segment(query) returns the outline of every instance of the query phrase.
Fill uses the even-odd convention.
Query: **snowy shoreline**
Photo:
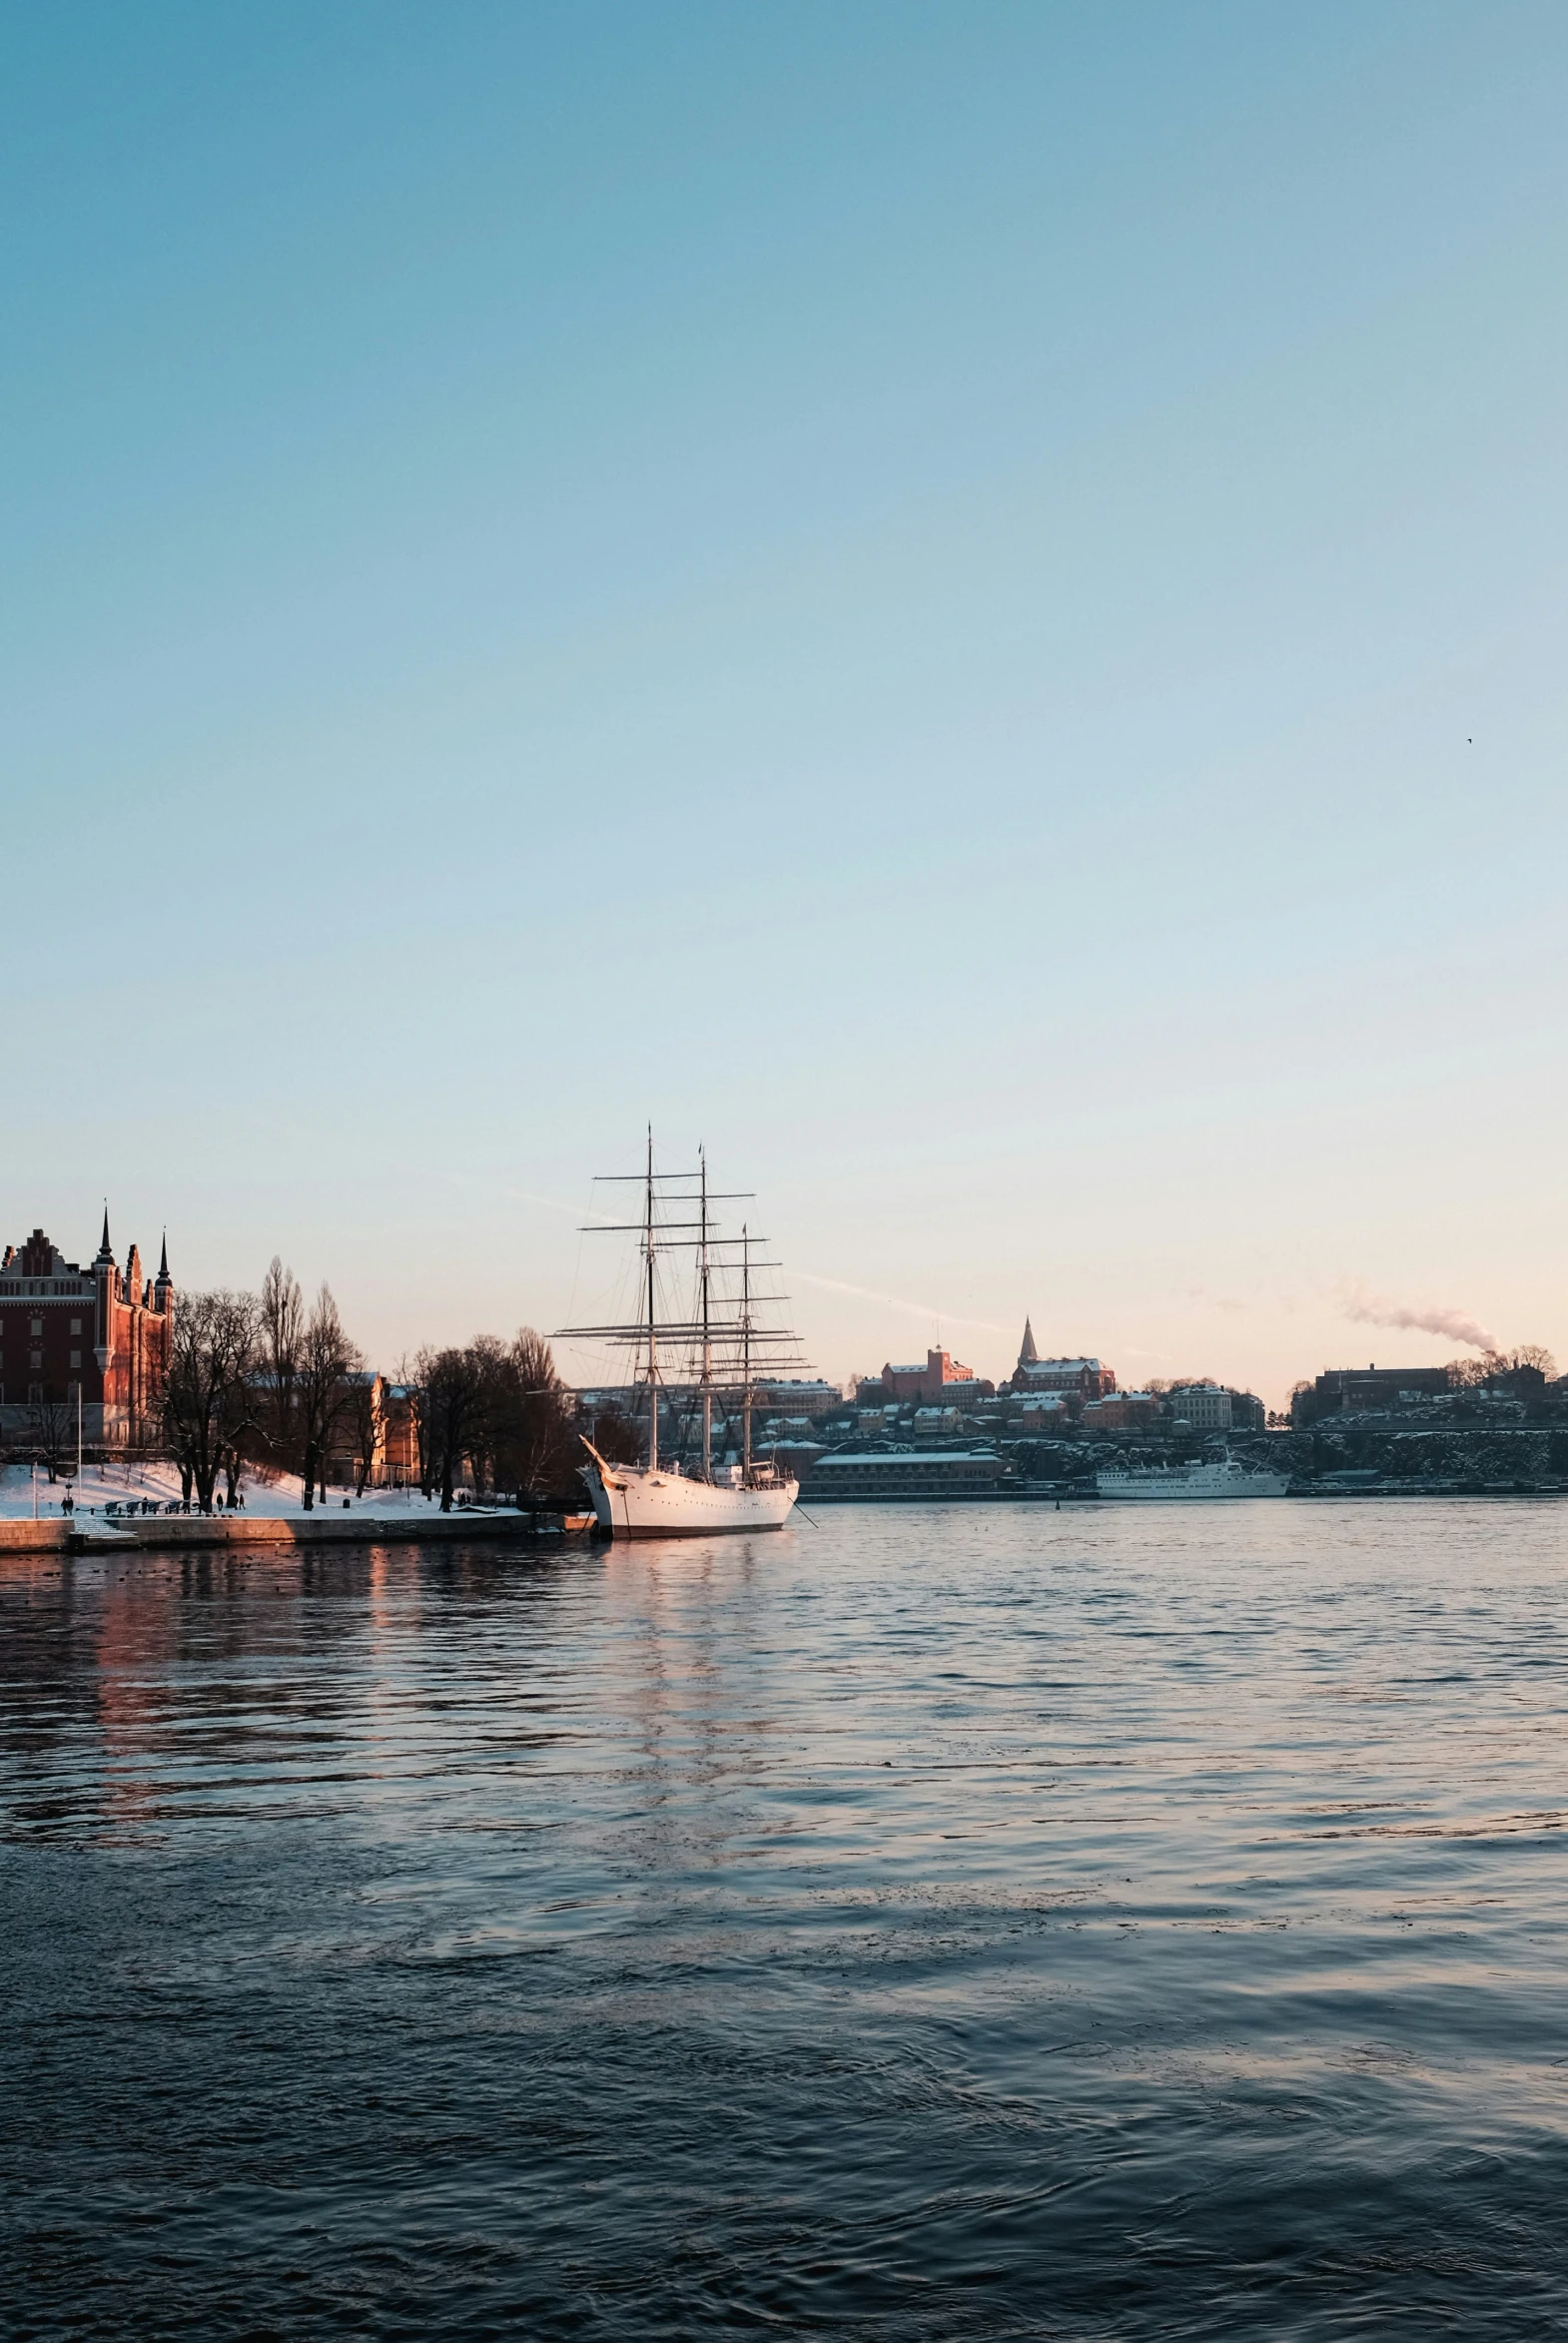
[[[0,1466],[0,1522],[34,1518],[35,1498],[38,1519],[64,1519],[63,1501],[71,1495],[76,1519],[104,1519],[107,1505],[123,1518],[130,1510],[136,1518],[166,1517],[166,1508],[181,1504],[181,1484],[178,1469],[168,1460],[139,1460],[135,1462],[86,1466],[79,1482],[62,1476],[51,1484],[44,1470],[15,1462]],[[424,1499],[417,1489],[368,1489],[363,1498],[337,1488],[307,1513],[297,1476],[271,1483],[248,1474],[242,1487],[243,1507],[233,1518],[308,1519],[345,1512],[404,1520],[438,1510],[438,1499]],[[169,1513],[168,1519],[188,1517]]]

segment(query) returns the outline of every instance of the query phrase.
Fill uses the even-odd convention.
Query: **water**
[[[1567,1642],[1568,1510],[1496,1501],[1114,1511],[848,1509],[756,1542],[560,1553],[362,1551],[330,1558],[0,1562],[0,2328],[13,2335],[690,2337],[768,2331],[850,2337],[1546,2336],[1568,2331]]]

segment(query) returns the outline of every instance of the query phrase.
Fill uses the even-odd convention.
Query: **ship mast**
[[[607,1177],[643,1187],[642,1216],[633,1222],[594,1222],[588,1234],[618,1229],[637,1237],[640,1255],[631,1311],[621,1323],[557,1328],[556,1337],[620,1343],[646,1373],[648,1386],[647,1471],[659,1471],[659,1407],[662,1366],[672,1344],[695,1379],[681,1386],[687,1397],[700,1399],[703,1478],[711,1483],[713,1470],[713,1392],[726,1393],[726,1415],[738,1378],[742,1405],[742,1481],[749,1485],[752,1469],[757,1360],[774,1371],[803,1365],[793,1332],[758,1323],[757,1304],[783,1302],[783,1294],[758,1291],[752,1271],[778,1263],[756,1259],[748,1221],[735,1238],[715,1234],[714,1201],[741,1202],[751,1191],[727,1191],[719,1196],[708,1186],[705,1149],[694,1172],[658,1172],[654,1167],[650,1126],[643,1170]],[[659,1321],[659,1258],[672,1248],[697,1252],[697,1279],[688,1312]],[[670,1216],[693,1203],[699,1208],[695,1219]]]
[[[749,1481],[751,1465],[752,1386],[751,1375],[751,1315],[749,1269],[749,1226],[743,1222],[741,1247],[742,1255],[742,1296],[740,1326],[742,1349],[743,1472]]]
[[[712,1415],[710,1273],[705,1149],[699,1149],[700,1184],[700,1289],[702,1330],[701,1377],[702,1409],[702,1472],[704,1481],[711,1481]]]
[[[645,1202],[644,1247],[646,1267],[649,1425],[648,1470],[656,1472],[658,1465],[658,1399],[655,1298],[654,1176],[650,1123],[648,1128]]]

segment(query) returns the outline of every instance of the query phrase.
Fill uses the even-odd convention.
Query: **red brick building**
[[[0,1427],[25,1436],[31,1415],[41,1406],[68,1406],[74,1416],[80,1392],[83,1436],[90,1445],[124,1448],[157,1434],[161,1389],[172,1335],[175,1290],[168,1269],[166,1239],[158,1277],[144,1281],[139,1249],[133,1244],[123,1273],[112,1254],[106,1210],[100,1253],[86,1269],[66,1260],[40,1227],[21,1246],[7,1245],[0,1256]]]
[[[887,1399],[903,1403],[911,1400],[940,1401],[955,1397],[950,1387],[956,1384],[964,1386],[963,1396],[989,1395],[992,1386],[981,1384],[971,1368],[953,1359],[945,1349],[929,1349],[925,1362],[904,1364],[885,1363],[881,1379]]]

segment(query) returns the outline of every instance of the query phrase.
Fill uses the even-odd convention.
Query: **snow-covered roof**
[[[856,1465],[956,1465],[966,1463],[985,1463],[999,1466],[1000,1460],[995,1450],[965,1451],[900,1449],[863,1452],[834,1451],[821,1456],[813,1470],[817,1474]]]

